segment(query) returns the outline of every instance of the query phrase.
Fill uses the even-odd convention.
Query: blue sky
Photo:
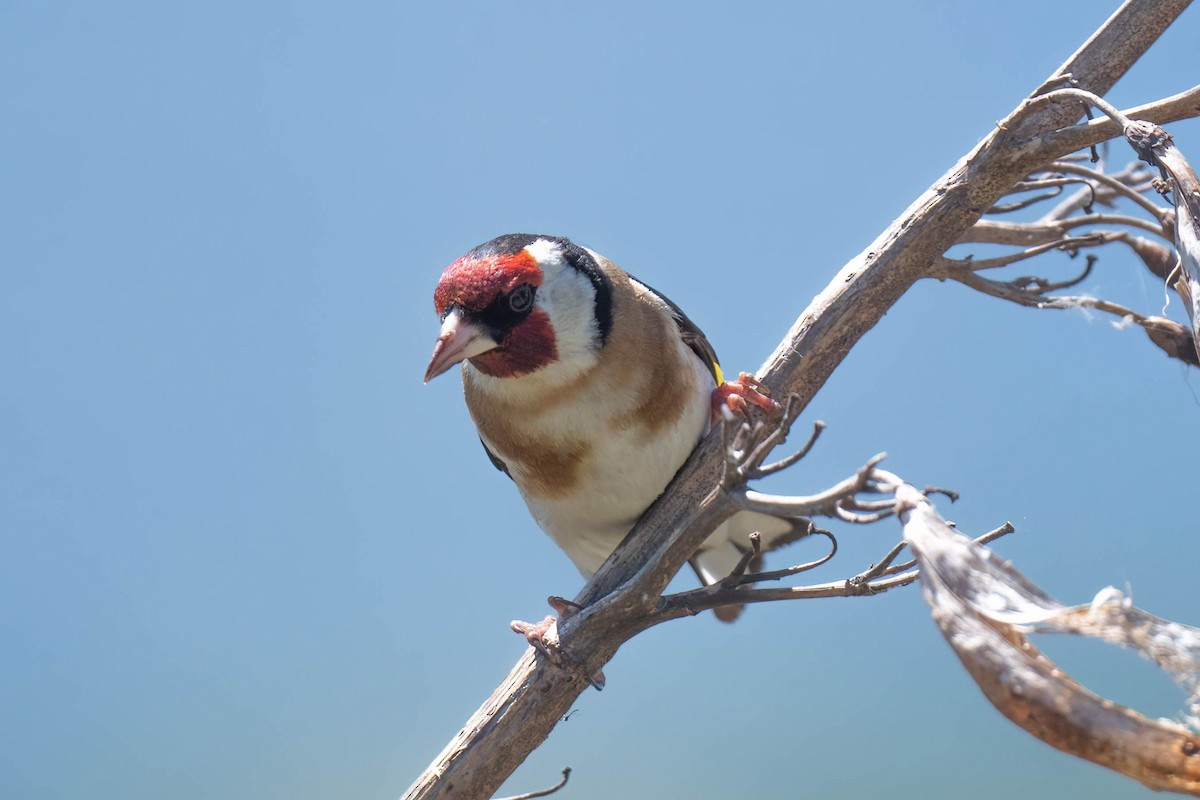
[[[454,374],[420,385],[437,328],[431,292],[444,265],[477,243],[509,230],[566,234],[601,251],[671,296],[708,332],[729,372],[756,367],[826,281],[1086,38],[1116,3],[1002,2],[663,4],[8,3],[0,11],[0,376],[0,794],[7,797],[329,798],[399,796],[509,669],[524,648],[507,621],[542,617],[546,594],[574,595],[581,583],[477,445]],[[1194,451],[1200,378],[1152,350],[1141,334],[1077,312],[1032,312],[936,283],[918,285],[853,352],[807,411],[831,426],[814,455],[772,487],[804,493],[835,481],[879,450],[912,483],[954,486],[964,498],[945,514],[978,533],[1011,519],[1019,532],[996,547],[1060,600],[1082,602],[1105,585],[1131,586],[1137,604],[1159,615],[1197,624]],[[1000,719],[966,677],[912,589],[875,598],[755,607],[734,627],[705,616],[660,627],[627,644],[607,670],[608,689],[590,693],[505,788],[514,793],[554,783],[563,765],[575,768],[568,798],[854,796],[1127,798],[1143,791],[1130,781],[1056,753]],[[1182,696],[1132,655],[1052,640],[1040,644],[1089,685],[1156,716],[1174,713]],[[1125,107],[1194,85],[1200,16],[1191,11],[1109,96]],[[1153,314],[1162,306],[1162,287],[1124,253],[1105,252],[1089,289]],[[896,524],[842,531],[843,554],[814,581],[854,574],[898,540]],[[1182,150],[1200,159],[1200,125],[1173,126]],[[1061,276],[1077,265],[1053,256],[1038,267]]]

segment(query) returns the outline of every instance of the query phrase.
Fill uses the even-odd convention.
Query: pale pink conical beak
[[[440,333],[424,378],[425,383],[448,370],[452,366],[462,361],[482,354],[498,347],[498,343],[477,324],[466,319],[458,309],[453,309],[446,317],[441,327]]]

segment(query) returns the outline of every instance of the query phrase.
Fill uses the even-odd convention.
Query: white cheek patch
[[[564,260],[559,244],[546,240],[539,240],[526,247],[527,251],[538,260],[544,276],[542,285],[537,290],[535,304],[547,313],[554,328],[558,358],[558,367],[575,372],[591,367],[596,360],[599,335],[599,328],[595,318],[595,289],[590,280]]]
[[[594,360],[599,332],[595,317],[595,291],[590,281],[571,267],[564,270],[553,280],[547,280],[539,290],[537,302],[549,315],[554,327],[557,347],[560,359],[587,361],[589,365]]]

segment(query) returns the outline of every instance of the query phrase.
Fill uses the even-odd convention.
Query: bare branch
[[[1092,213],[1095,205],[1113,206],[1117,197],[1128,191],[1139,196],[1150,188],[1151,173],[1141,162],[1133,162],[1111,175],[1101,172],[1122,187],[1117,189],[1110,184],[1084,179],[1085,185],[1060,202],[1055,208],[1045,215],[1044,219],[1049,220],[1062,219],[1082,209],[1087,213]],[[1069,155],[1059,159],[1050,168],[1065,166],[1078,166]],[[1060,168],[1056,172],[1067,172]]]
[[[1005,267],[1037,256],[1052,250],[1069,251],[1084,247],[1094,247],[1101,246],[1121,236],[1119,233],[1098,232],[1076,237],[1066,237],[1004,256],[978,260],[971,258],[960,260],[942,258],[943,268],[937,268],[930,272],[932,277],[942,277],[945,270],[955,271],[965,269],[974,272]]]
[[[1098,197],[1098,202],[1110,202],[1115,196],[1121,196],[1137,204],[1161,224],[1171,211],[1148,200],[1135,186],[1144,185],[1148,187],[1145,177],[1145,173],[1139,170],[1126,170],[1111,176],[1100,171],[1060,161],[1053,164],[1049,167],[1057,171],[1075,174],[1087,179],[1090,184],[1099,184],[1093,196]],[[1074,209],[1064,205],[1052,210],[1049,219],[1063,219]]]
[[[907,546],[907,542],[901,541],[895,545],[881,560],[850,580],[859,583],[869,582],[882,576],[903,572],[915,566],[915,561],[910,561],[903,564],[894,566],[895,560]]]
[[[790,395],[784,405],[780,419],[771,431],[764,436],[765,424],[761,421],[753,423],[745,422],[735,425],[731,412],[723,408],[722,440],[724,445],[725,460],[722,485],[729,488],[782,471],[804,458],[816,443],[826,424],[820,421],[815,422],[810,437],[800,450],[777,462],[764,466],[763,462],[775,447],[784,443],[799,412],[798,399],[795,395]]]
[[[1037,243],[1021,251],[983,261],[939,259],[930,276],[956,280],[992,296],[1035,308],[1088,308],[1112,314],[1141,326],[1152,343],[1170,356],[1194,365],[1200,362],[1200,180],[1166,133],[1158,125],[1132,120],[1108,104],[1086,92],[1063,89],[1031,100],[1024,106],[1025,111],[1066,98],[1073,101],[1082,99],[1099,107],[1124,126],[1125,136],[1144,161],[1158,167],[1165,178],[1159,189],[1176,197],[1176,209],[1162,208],[1146,199],[1134,186],[1146,182],[1142,174],[1128,167],[1116,178],[1075,164],[1059,163],[1054,168],[1077,174],[1111,194],[1132,200],[1155,217],[1156,223],[1116,214],[1088,214],[1076,217],[1049,218],[1032,223],[997,223],[979,220],[965,239],[995,243]],[[1054,296],[1049,293],[1075,286],[1088,276],[1094,263],[1091,256],[1082,274],[1064,281],[1053,282],[1041,277],[1025,276],[1005,282],[984,279],[975,273],[981,270],[1006,266],[1051,250],[1102,244],[1111,241],[1124,241],[1153,273],[1175,287],[1185,303],[1191,322],[1192,349],[1182,346],[1180,326],[1172,321],[1139,313],[1118,304],[1093,297]],[[1102,231],[1079,237],[1052,236],[1094,223],[1134,227],[1175,242],[1179,257],[1159,244],[1121,232]],[[1077,207],[1083,201],[1077,200],[1055,210]]]
[[[1192,703],[1200,702],[1200,629],[1158,619],[1131,606],[1117,589],[1103,590],[1089,606],[1065,607],[985,548],[954,531],[937,513],[928,499],[911,487],[899,487],[896,492],[905,537],[921,564],[923,593],[944,636],[991,703],[1014,723],[1052,746],[1134,778],[1151,788],[1200,795],[1200,738],[1183,726],[1166,720],[1150,720],[1132,710],[1093,695],[1036,650],[1024,634],[1031,631],[1084,634],[1131,647],[1166,670],[1188,691]]]
[[[1122,225],[1146,231],[1170,242],[1172,238],[1163,227],[1139,218],[1116,214],[1091,214],[1067,218],[1062,220],[1045,220],[1018,223],[981,219],[965,234],[960,244],[980,243],[1021,246],[1026,245],[1050,245],[1047,249],[1017,257],[1017,261],[1055,249],[1056,244],[1069,237],[1069,231],[1079,227],[1104,224]],[[1087,236],[1105,236],[1107,241],[1122,241],[1128,243],[1132,238],[1125,231],[1099,230],[1089,232]],[[931,277],[939,277],[935,268]],[[992,266],[1005,266],[1008,264],[996,264]]]
[[[835,516],[839,519],[846,522],[854,524],[873,524],[891,516],[895,513],[891,509],[884,511],[869,513],[856,513],[848,509],[845,504],[839,503],[835,508]]]
[[[1008,203],[996,203],[985,213],[993,215],[1005,214],[1024,209],[1041,202],[1057,197],[1062,194],[1063,186],[1072,183],[1087,183],[1078,179],[1045,179],[1024,181],[1013,187],[1011,194],[1028,192],[1040,188],[1049,188],[1049,191],[1043,192],[1021,200]]]
[[[1140,324],[1149,318],[1116,303],[1088,296],[1045,296],[1044,291],[1035,284],[1032,290],[1026,286],[1029,282],[1042,280],[1023,278],[1016,281],[1002,282],[984,278],[967,269],[952,264],[945,276],[991,296],[1031,308],[1051,309],[1087,308],[1110,314]]]
[[[829,531],[813,527],[810,531],[810,535],[823,536],[829,540],[830,547],[826,554],[819,559],[779,570],[767,571],[739,575],[733,580],[720,582],[721,588],[732,588],[748,584],[777,580],[814,569],[828,563],[836,554],[838,550],[837,538]]]
[[[718,584],[663,597],[659,605],[659,622],[697,614],[702,611],[723,606],[794,600],[825,599],[836,597],[870,597],[913,583],[919,576],[919,571],[913,568],[915,561],[893,566],[892,562],[907,544],[902,541],[890,550],[880,562],[849,578],[832,582],[805,586],[769,588],[724,587]],[[1009,522],[974,541],[982,544],[993,541],[1015,530]]]
[[[765,581],[775,581],[815,569],[819,566],[826,564],[838,553],[838,540],[830,531],[810,526],[809,536],[825,536],[829,541],[829,549],[822,557],[804,564],[787,567],[783,570],[774,570],[767,572],[752,572],[746,575],[744,567],[761,554],[756,533],[751,535],[752,551],[746,554],[750,558],[744,558],[727,578],[717,584],[720,589],[735,589],[750,583],[761,583]]]
[[[752,479],[758,479],[779,472],[792,466],[807,456],[817,441],[821,433],[826,427],[824,422],[819,420],[813,423],[813,430],[805,444],[797,451],[784,458],[770,464],[760,466],[751,471],[746,477]]]
[[[1162,171],[1164,178],[1169,179],[1170,190],[1175,199],[1176,218],[1175,225],[1176,250],[1179,254],[1183,274],[1176,287],[1185,302],[1192,325],[1192,337],[1198,354],[1200,354],[1200,179],[1174,143],[1171,136],[1156,125],[1138,121],[1125,126],[1125,137],[1144,160]]]
[[[1055,90],[1029,98],[1018,111],[1005,121],[1006,126],[1019,128],[1030,115],[1046,106],[1061,103],[1077,102],[1082,103],[1084,114],[1089,106],[1100,110],[1120,126],[1122,130],[1129,124],[1130,120],[1124,113],[1098,95],[1083,89],[1070,87]]]
[[[978,544],[984,545],[1016,531],[1011,522],[1007,522],[997,528],[973,540]],[[915,558],[900,564],[892,565],[888,562],[880,564],[884,567],[870,577],[891,575],[918,567],[918,562]],[[908,545],[906,541],[902,541],[891,551],[896,554]],[[929,492],[925,491],[921,493],[928,497]],[[953,523],[946,523],[952,527]]]
[[[1042,162],[1057,158],[1097,143],[1123,136],[1122,127],[1111,118],[1105,117],[1096,120],[1039,135],[1021,145],[1032,154],[1040,154]],[[1123,112],[1125,117],[1158,124],[1162,124],[1200,116],[1200,85],[1178,94],[1128,109]],[[1038,160],[1038,156],[1034,155],[1032,160]]]
[[[761,535],[757,532],[753,532],[748,536],[752,548],[743,554],[728,576],[718,583],[723,588],[739,585],[748,570],[750,563],[762,556],[761,544]],[[809,522],[809,533],[815,532],[815,527]],[[836,552],[836,539],[833,539],[833,548]]]
[[[796,321],[758,375],[777,397],[796,393],[795,412],[801,413],[855,344],[976,220],[1018,181],[1040,165],[1085,146],[1095,132],[1085,126],[1084,136],[1047,138],[1079,118],[1079,109],[1052,105],[1027,114],[1019,140],[1009,146],[997,144],[1002,132],[994,131],[925,192],[867,248],[843,267]],[[736,510],[735,502],[720,487],[724,458],[721,434],[715,432],[703,441],[674,480],[575,600],[584,609],[558,626],[562,644],[589,675],[598,672],[624,642],[653,623],[664,588],[714,527]],[[408,800],[490,795],[548,734],[589,683],[576,673],[555,668],[529,649],[493,694],[403,795]],[[1053,76],[1070,74],[1078,87],[1099,94],[1106,92],[1188,5],[1188,0],[1127,0]],[[866,585],[872,593],[910,582],[917,574],[905,573]],[[849,596],[845,581],[826,589],[808,587],[809,596]],[[734,589],[737,594],[778,591]],[[758,602],[738,597],[730,602]]]
[[[1162,237],[1167,238],[1162,224],[1153,222],[1136,217],[1118,214],[1091,214],[1077,217],[1070,217],[1061,221],[1060,225],[1066,230],[1070,230],[1089,225],[1117,225],[1135,228]],[[1093,231],[1085,235],[1106,237],[1106,243],[1110,241],[1123,241],[1128,237],[1122,232],[1100,231]]]
[[[875,467],[887,456],[884,452],[873,457],[855,474],[824,491],[810,496],[782,496],[763,493],[743,488],[730,491],[731,499],[739,510],[749,510],[786,518],[806,518],[814,516],[834,516],[838,514],[840,503],[860,492],[880,491],[873,483]]]

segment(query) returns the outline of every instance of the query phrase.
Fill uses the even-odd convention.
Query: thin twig
[[[1098,232],[1076,237],[1068,236],[1014,253],[989,259],[975,259],[971,257],[964,259],[944,259],[952,264],[975,272],[1008,266],[1037,256],[1053,250],[1070,250],[1079,248],[1100,246],[1112,240],[1116,234],[1110,234],[1106,232]]]
[[[855,474],[824,491],[810,496],[784,496],[768,494],[742,488],[731,491],[730,496],[736,507],[788,518],[806,518],[814,516],[834,516],[837,512],[837,506],[841,501],[858,493],[875,491],[872,485],[872,477],[876,466],[886,457],[886,453],[880,453],[873,457]]]
[[[872,565],[865,571],[848,580],[860,583],[869,582],[887,574],[891,569],[893,573],[910,568],[912,563],[893,569],[892,565],[901,552],[907,547],[907,542],[901,541],[891,548],[880,561]]]
[[[1119,195],[1137,204],[1161,223],[1165,214],[1171,210],[1158,205],[1151,201],[1120,177],[1125,174],[1133,176],[1143,171],[1126,170],[1114,176],[1083,166],[1059,161],[1047,166],[1048,170],[1074,174],[1101,185],[1109,190],[1115,195]],[[1069,211],[1064,213],[1060,207],[1050,211],[1049,219],[1063,219]]]
[[[798,462],[808,455],[826,426],[823,421],[818,420],[813,423],[813,429],[808,440],[799,450],[780,460],[756,468],[750,478],[762,478],[786,469]]]
[[[1168,240],[1169,236],[1166,232],[1161,222],[1157,223],[1137,217],[1118,214],[1091,214],[1075,217],[1070,217],[1057,223],[1064,231],[1088,225],[1118,225],[1136,228]],[[1120,232],[1106,231],[1093,231],[1089,235],[1107,236],[1105,244],[1120,237]]]
[[[759,441],[741,461],[738,467],[738,473],[744,480],[762,476],[758,468],[775,447],[785,442],[791,431],[791,427],[799,413],[796,394],[790,394],[786,401],[779,422],[767,436],[761,437]],[[802,451],[806,454],[815,441],[815,433]],[[823,423],[816,423],[823,427]]]
[[[722,587],[737,586],[745,575],[750,563],[761,556],[761,535],[758,531],[748,534],[751,547],[749,551],[743,552],[738,562],[728,575],[718,583]]]
[[[933,494],[939,494],[948,498],[952,504],[957,502],[960,496],[959,492],[955,490],[936,486],[929,485],[922,490],[922,494],[926,496]]]
[[[725,581],[721,581],[722,588],[727,588],[761,582],[777,580],[814,569],[828,563],[836,554],[838,550],[838,543],[836,538],[830,531],[813,527],[808,534],[825,536],[830,541],[830,549],[822,558],[783,569],[745,574],[738,577],[735,582],[726,585]]]
[[[842,506],[848,509],[859,511],[878,511],[892,508],[895,501],[891,499],[875,501],[864,501],[853,498],[848,498]]]
[[[1081,283],[1091,274],[1098,257],[1090,253],[1086,258],[1085,268],[1077,275],[1064,281],[1052,282],[1037,276],[1024,276],[1010,280],[1006,283],[1016,290],[1033,295],[1044,295],[1049,292],[1072,287]]]
[[[723,589],[716,585],[665,596],[660,600],[656,623],[696,614],[701,611],[721,606],[790,600],[872,596],[910,584],[919,577],[919,571],[912,568],[915,562],[897,565],[891,563],[905,547],[903,542],[891,549],[879,563],[850,578],[826,583],[795,587],[750,588],[743,586]],[[1015,530],[1009,522],[975,539],[979,544],[986,544]]]
[[[997,528],[976,538],[975,542],[985,545],[1008,534],[1014,533],[1015,529],[1011,522],[1007,522]],[[903,563],[894,565],[888,565],[877,574],[881,576],[886,576],[898,573],[913,568],[918,562],[914,559]],[[906,546],[906,542],[901,542],[893,551]]]
[[[871,513],[858,514],[847,509],[843,504],[839,503],[835,508],[834,512],[836,517],[843,521],[854,524],[873,524],[894,515],[895,511],[892,509]]]
[[[1008,203],[997,203],[984,213],[991,215],[996,215],[1008,213],[1024,209],[1041,202],[1060,196],[1063,190],[1061,182],[1053,189],[1021,200]],[[1032,191],[1033,187],[1029,184],[1039,183],[1045,185],[1051,181],[1029,181],[1014,186],[1012,193]]]
[[[1043,296],[1037,292],[1031,292],[1013,285],[1011,282],[1000,282],[984,278],[971,271],[957,268],[946,276],[960,282],[986,294],[1027,307],[1053,309],[1088,308],[1126,318],[1139,324],[1148,317],[1116,303],[1088,296]]]
[[[561,781],[556,785],[547,789],[522,794],[505,798],[497,798],[493,800],[532,800],[536,798],[548,796],[562,789],[567,783],[572,770],[569,766],[563,768]]]
[[[1111,301],[1084,295],[1068,295],[1048,296],[1016,286],[1009,282],[1001,282],[987,279],[969,270],[956,266],[938,276],[952,279],[986,294],[1027,307],[1043,309],[1065,309],[1080,308],[1094,310],[1113,315],[1126,322],[1140,326],[1154,345],[1171,357],[1195,366],[1200,366],[1200,357],[1192,343],[1192,337],[1188,329],[1177,322],[1160,316],[1148,316]]]

